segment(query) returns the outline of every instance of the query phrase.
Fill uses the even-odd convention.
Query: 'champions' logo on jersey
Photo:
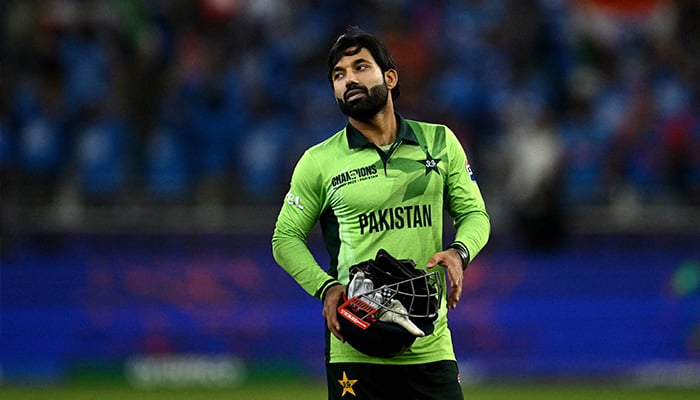
[[[350,184],[369,179],[375,178],[377,175],[377,165],[369,165],[367,166],[358,168],[343,172],[333,177],[331,181],[331,186],[334,188],[338,188]]]
[[[358,215],[358,221],[360,229],[360,234],[371,233],[397,229],[427,227],[432,226],[432,209],[430,204],[425,205],[413,205],[382,209]]]

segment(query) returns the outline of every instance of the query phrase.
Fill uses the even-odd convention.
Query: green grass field
[[[325,388],[320,384],[285,381],[248,384],[238,388],[218,389],[141,390],[122,385],[80,385],[33,387],[23,386],[0,387],[0,398],[4,400],[192,400],[230,400],[234,399],[247,400],[302,400],[325,399]],[[465,388],[465,399],[482,400],[536,400],[548,400],[552,399],[575,400],[688,400],[700,399],[700,388],[651,388],[596,384],[506,384],[500,385],[490,384]]]

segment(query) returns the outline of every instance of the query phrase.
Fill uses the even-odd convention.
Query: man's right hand
[[[323,308],[323,315],[326,320],[328,328],[334,336],[338,338],[342,342],[346,342],[340,333],[340,325],[337,316],[337,309],[341,296],[345,291],[345,286],[341,285],[337,285],[329,288],[325,294]]]

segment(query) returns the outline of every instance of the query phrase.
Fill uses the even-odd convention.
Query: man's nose
[[[354,72],[354,71],[349,70],[351,71],[346,72],[345,80],[346,82],[346,86],[353,84],[359,83],[357,76]]]

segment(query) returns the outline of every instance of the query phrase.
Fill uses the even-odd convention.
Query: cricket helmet
[[[414,262],[408,259],[398,260],[381,248],[373,260],[368,260],[350,267],[350,282],[346,293],[341,298],[337,307],[338,319],[341,326],[341,334],[347,343],[362,353],[375,357],[387,358],[401,354],[413,344],[417,337],[431,334],[434,329],[433,322],[437,319],[442,293],[441,275],[438,271],[428,272],[417,269]]]

